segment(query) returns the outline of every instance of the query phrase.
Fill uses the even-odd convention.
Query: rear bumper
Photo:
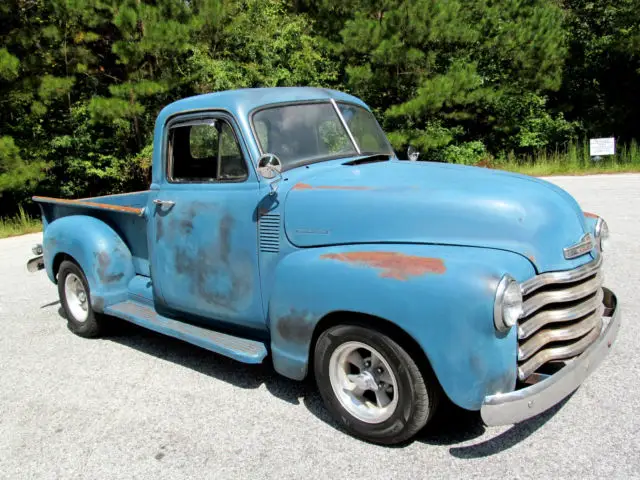
[[[43,256],[41,255],[32,259],[27,262],[27,268],[29,272],[36,272],[45,268]]]
[[[501,393],[485,397],[481,410],[481,416],[485,424],[491,426],[514,424],[525,420],[542,413],[562,400],[578,388],[590,373],[596,369],[608,352],[615,340],[620,327],[621,318],[616,296],[609,290],[604,288],[605,315],[609,318],[604,327],[599,338],[585,351],[578,357],[573,360],[555,374],[531,386],[508,393]]]
[[[27,262],[27,268],[29,272],[35,272],[41,270],[45,268],[43,257],[43,247],[41,243],[36,243],[32,248],[33,254],[37,256]]]

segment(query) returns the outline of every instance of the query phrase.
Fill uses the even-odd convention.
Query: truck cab
[[[398,159],[372,112],[362,100],[342,92],[313,88],[267,88],[226,91],[187,98],[170,104],[158,114],[154,135],[152,182],[148,191],[74,200],[34,197],[41,206],[45,237],[30,268],[43,268],[57,286],[70,329],[81,336],[98,336],[114,316],[247,363],[271,362],[278,373],[299,381],[312,374],[329,411],[350,433],[369,441],[390,445],[410,439],[432,418],[443,395],[462,408],[479,411],[486,425],[517,423],[546,410],[574,391],[601,361],[615,339],[621,321],[615,295],[602,285],[602,260],[609,233],[605,220],[583,210],[567,192],[543,180],[489,169]]]

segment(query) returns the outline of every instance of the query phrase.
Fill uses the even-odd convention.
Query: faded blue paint
[[[332,99],[356,104],[368,109],[367,105],[358,98],[338,91],[328,89],[301,87],[277,87],[275,88],[255,88],[231,90],[195,96],[179,100],[170,104],[161,110],[156,120],[154,136],[153,165],[152,180],[155,185],[161,183],[166,176],[164,143],[166,122],[177,115],[192,114],[205,111],[220,110],[228,112],[235,120],[239,128],[239,133],[247,148],[254,167],[259,157],[259,148],[257,142],[252,133],[249,117],[251,112],[257,108],[267,105],[286,102],[307,101],[327,101]]]
[[[98,218],[115,230],[126,244],[131,253],[135,272],[140,275],[150,276],[148,256],[146,222],[145,218],[133,214],[109,210],[105,210],[94,207],[78,206],[71,204],[59,204],[40,202],[45,236],[50,223],[65,217],[75,217],[82,215]],[[139,208],[146,206],[149,194],[148,192],[136,192],[134,193],[102,197],[95,197],[82,200],[111,205]],[[72,221],[70,228],[81,230],[83,226],[82,222],[76,224]]]
[[[530,262],[516,254],[497,250],[449,246],[388,244],[339,246],[300,250],[284,258],[277,267],[275,286],[270,306],[272,352],[275,368],[281,373],[294,378],[302,378],[306,375],[311,336],[318,321],[329,313],[340,311],[364,313],[391,321],[408,333],[424,350],[450,400],[465,408],[478,410],[485,395],[513,390],[516,378],[516,338],[514,329],[505,337],[497,335],[493,322],[493,303],[498,282],[505,272],[520,280],[530,278],[535,272]],[[442,273],[427,273],[400,280],[382,276],[379,268],[351,263],[330,258],[335,255],[361,251],[374,252],[399,252],[416,258],[442,259],[446,270]]]
[[[148,276],[137,275],[132,278],[128,285],[128,298],[137,303],[152,307],[154,306],[154,299],[152,282]]]
[[[154,206],[149,218],[150,231],[149,248],[152,253],[152,271],[156,296],[161,300],[164,307],[176,313],[188,313],[204,318],[265,331],[265,315],[262,304],[257,245],[257,209],[259,184],[253,180],[242,183],[208,184],[163,184],[157,193],[158,198],[175,202],[175,206],[169,209]]]
[[[206,323],[224,322],[231,326],[266,331],[265,314],[262,303],[257,244],[257,221],[260,186],[252,166],[248,166],[249,174],[245,181],[197,183],[170,183],[164,174],[152,187],[148,201],[149,234],[148,238],[155,293],[162,309],[177,315],[185,313],[196,316]],[[245,159],[251,159],[244,137],[238,134],[240,148]],[[152,202],[156,199],[175,202],[171,208],[157,206]],[[240,131],[234,118],[225,113],[222,118],[230,122],[236,132]],[[189,119],[194,115],[187,114],[180,116],[181,120]]]
[[[519,253],[532,261],[541,272],[571,268],[585,262],[583,258],[567,262],[563,255],[563,248],[575,244],[586,231],[583,214],[577,203],[563,191],[548,182],[530,177],[485,169],[436,163],[392,161],[352,166],[337,165],[333,168],[316,173],[313,169],[292,173],[288,181],[294,185],[286,197],[286,234],[293,244],[304,247],[332,244],[396,242],[460,245],[502,249]]]
[[[589,215],[584,215],[584,219],[586,228],[588,232],[590,232],[595,235],[595,229],[598,219],[598,217],[594,217]]]
[[[245,363],[256,364],[262,363],[268,352],[264,344],[260,342],[240,339],[234,337],[160,315],[151,308],[139,306],[130,302],[124,302],[117,305],[108,306],[105,310],[108,314],[119,317],[143,327],[193,344],[203,348]],[[244,348],[239,348],[238,340]]]
[[[340,92],[311,88],[240,89],[188,98],[165,107],[158,116],[154,136],[153,173],[150,192],[86,199],[98,203],[145,208],[145,217],[70,205],[42,205],[45,228],[45,264],[51,280],[56,281],[51,262],[58,252],[73,256],[87,274],[94,297],[102,299],[105,306],[126,300],[155,307],[154,312],[215,325],[221,321],[241,335],[269,337],[276,371],[299,380],[306,375],[314,330],[323,317],[334,312],[357,312],[385,319],[403,329],[423,349],[447,395],[458,405],[477,410],[484,396],[514,389],[516,374],[516,331],[498,336],[493,325],[493,304],[497,282],[507,272],[521,282],[544,271],[572,269],[591,260],[590,252],[570,261],[563,258],[563,249],[577,242],[586,231],[593,231],[596,219],[586,218],[573,198],[555,185],[530,177],[484,169],[426,162],[410,163],[398,160],[349,166],[344,158],[286,170],[275,196],[269,196],[269,184],[254,171],[260,151],[250,126],[250,113],[258,107],[279,102],[340,100],[366,106],[358,99]],[[172,184],[166,181],[166,125],[178,115],[185,118],[222,110],[235,129],[249,169],[248,179],[238,183]],[[260,251],[257,235],[262,215],[280,215],[278,253]],[[108,270],[100,272],[99,252],[111,252]],[[154,199],[174,201],[174,208],[161,209],[153,204]]]
[[[136,192],[101,196],[84,199],[92,202],[106,204],[121,206],[141,208],[147,206],[148,195],[148,191],[142,191]]]
[[[105,305],[124,301],[128,294],[127,285],[135,274],[132,254],[120,235],[103,221],[86,215],[72,215],[60,218],[49,224],[44,233],[43,240],[45,268],[50,279],[55,282],[57,273],[53,269],[53,262],[59,254],[65,254],[71,257],[83,270],[90,286],[92,307],[97,311],[102,312]]]

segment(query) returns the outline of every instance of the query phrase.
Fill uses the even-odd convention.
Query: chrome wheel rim
[[[76,321],[81,322],[85,322],[88,318],[88,296],[82,280],[72,272],[66,276],[64,288],[67,306],[69,311]]]
[[[360,421],[375,424],[384,422],[391,417],[398,405],[398,386],[396,378],[387,361],[379,352],[370,346],[360,342],[350,341],[339,346],[331,356],[329,364],[329,372],[330,382],[334,393],[344,409]]]

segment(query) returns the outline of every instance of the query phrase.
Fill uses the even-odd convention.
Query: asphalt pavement
[[[44,272],[29,274],[24,266],[41,234],[0,240],[0,478],[146,478],[150,479],[237,478],[311,478],[396,479],[413,478],[640,478],[640,350],[640,174],[579,177],[557,177],[550,179],[574,195],[585,210],[601,214],[610,225],[612,246],[605,258],[605,283],[617,294],[622,310],[622,329],[609,357],[573,396],[556,408],[520,425],[496,428],[484,428],[477,415],[446,406],[438,420],[406,446],[391,448],[367,444],[340,431],[328,416],[313,385],[291,381],[275,374],[270,365],[249,367],[182,342],[122,323],[108,338],[89,340],[72,335],[62,317],[56,286],[49,282]]]

